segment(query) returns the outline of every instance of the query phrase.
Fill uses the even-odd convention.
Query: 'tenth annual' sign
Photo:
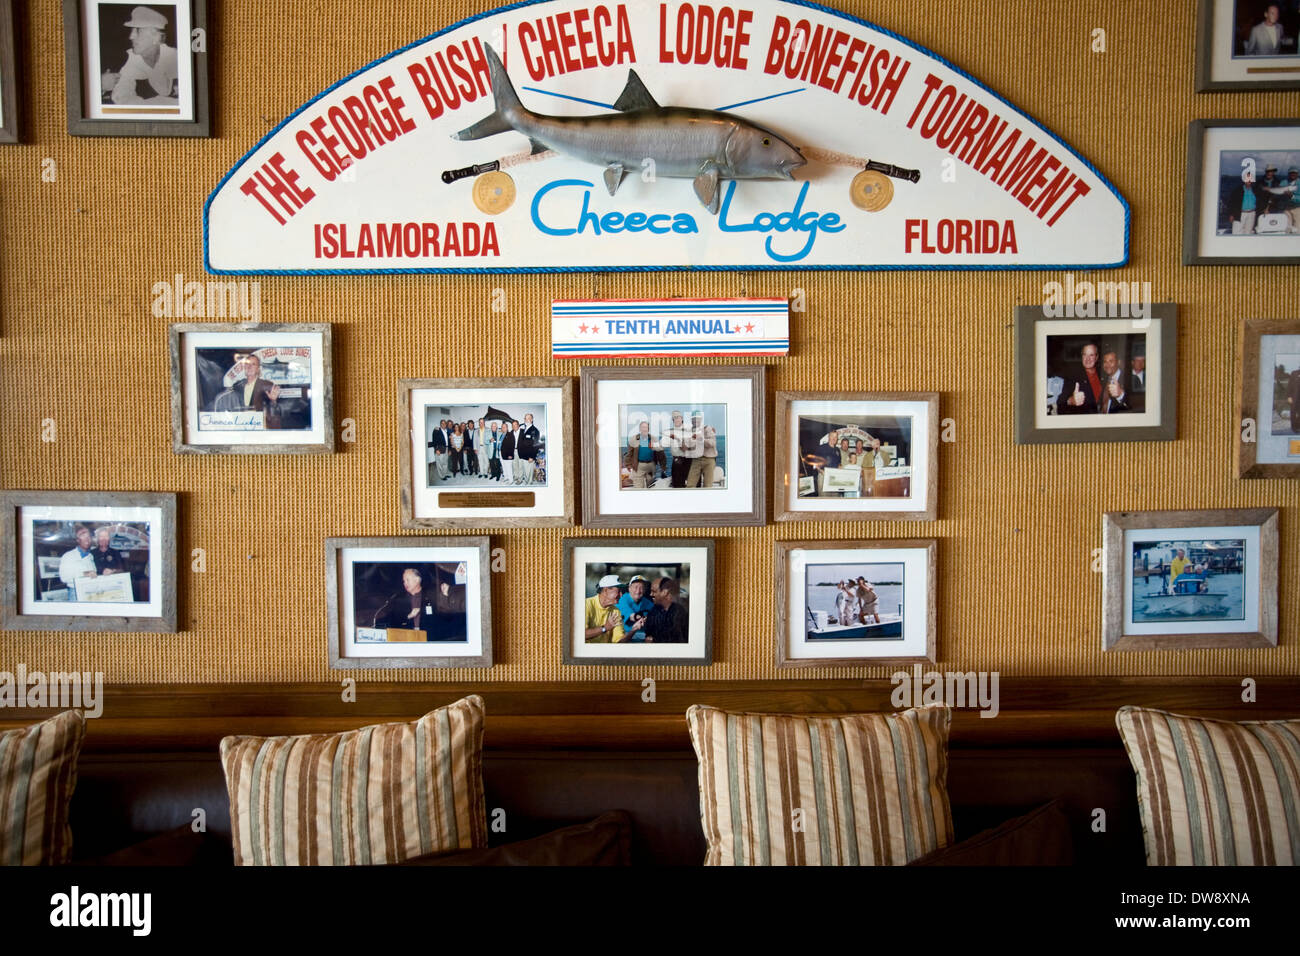
[[[397,51],[336,84],[288,117],[229,172],[207,201],[204,221],[207,267],[217,273],[483,272],[658,269],[1099,268],[1123,265],[1128,255],[1128,206],[1114,188],[1066,143],[966,74],[901,37],[834,10],[787,0],[757,0],[733,4],[540,0],[485,13]]]

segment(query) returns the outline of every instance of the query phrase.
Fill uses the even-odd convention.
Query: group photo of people
[[[427,487],[492,488],[507,486],[546,487],[546,404],[488,404],[444,407],[426,406]]]
[[[683,644],[689,641],[689,607],[690,563],[645,566],[606,562],[590,562],[585,567],[583,641],[589,644],[633,644],[638,643]]]
[[[466,577],[464,565],[447,562],[430,562],[418,563],[377,561],[359,562],[352,564],[353,583],[354,631],[358,642],[467,642]]]
[[[1223,236],[1300,236],[1300,146],[1294,149],[1224,150],[1219,153],[1219,189],[1217,234]]]
[[[856,421],[832,420],[819,416],[800,415],[797,420],[799,456],[798,497],[858,498],[863,497],[888,498],[910,496],[912,422],[910,418],[891,416],[859,417]],[[877,472],[882,469],[891,469],[887,476],[877,480]]]
[[[35,520],[32,525],[35,599],[39,601],[112,603],[148,603],[149,597],[150,530],[148,522],[85,521],[65,520],[53,521]]]
[[[312,355],[309,347],[247,349],[202,347],[195,349],[195,368],[199,403],[198,430],[202,432],[265,430],[310,431],[312,427]]]
[[[692,405],[620,405],[619,410],[620,444],[620,488],[636,490],[682,488],[726,489],[726,403],[709,403]]]
[[[805,570],[806,637],[810,641],[858,640],[867,639],[897,640],[902,636],[901,618],[904,599],[904,565],[896,562],[873,562],[857,564],[809,565]]]
[[[98,7],[99,49],[102,71],[99,78],[100,94],[104,105],[122,108],[140,107],[153,108],[179,105],[181,93],[177,44],[177,4],[100,3]],[[184,37],[187,50],[189,37]]]
[[[1232,39],[1234,57],[1268,57],[1300,55],[1296,40],[1300,33],[1300,0],[1235,0]]]
[[[1146,333],[1123,333],[1106,336],[1049,335],[1046,339],[1047,359],[1047,411],[1049,415],[1095,415],[1146,412],[1147,372]]]

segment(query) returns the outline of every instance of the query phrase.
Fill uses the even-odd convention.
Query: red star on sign
[[[735,327],[733,331],[738,334],[741,330],[741,325],[740,327],[739,325]]]
[[[599,328],[597,324],[593,324],[590,329],[592,335],[598,334]]]
[[[579,333],[585,333],[588,331],[588,327],[585,323],[579,326]]]
[[[752,333],[755,327],[752,323],[748,323],[745,327],[747,332]]]

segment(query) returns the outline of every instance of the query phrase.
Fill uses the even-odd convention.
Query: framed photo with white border
[[[1235,442],[1237,476],[1243,479],[1300,477],[1300,319],[1286,320],[1248,319],[1240,326],[1237,355],[1238,410],[1234,421],[1243,423]],[[1246,422],[1253,422],[1253,435],[1246,441]]]
[[[934,663],[936,658],[937,610],[937,541],[926,539],[890,540],[849,540],[831,541],[778,541],[775,546],[776,586],[776,661],[778,668],[808,668],[879,664]]]
[[[206,0],[172,0],[168,2],[121,0],[63,0],[68,131],[75,136],[169,137],[208,137],[210,133],[208,85]]]
[[[934,520],[937,515],[939,393],[847,393],[779,392],[775,396],[774,520],[778,521],[895,519]]]
[[[1213,119],[1192,121],[1189,126],[1188,158],[1184,214],[1183,265],[1241,264],[1254,266],[1300,264],[1300,119]]]
[[[176,586],[177,495],[170,493],[130,492],[28,491],[0,491],[0,537],[4,541],[3,588],[3,628],[10,630],[61,630],[111,632],[175,632],[177,619]]]
[[[589,527],[700,527],[765,525],[766,521],[765,438],[766,371],[763,366],[684,367],[584,367],[581,372],[582,457],[582,523]]]
[[[1196,92],[1293,90],[1300,89],[1300,11],[1294,5],[1276,0],[1199,0],[1197,29]]]
[[[1170,303],[1144,304],[1144,316],[1105,317],[1120,309],[1108,302],[1088,302],[1088,315],[1104,317],[1054,317],[1044,306],[1017,306],[1014,355],[1015,381],[1015,428],[1017,444],[1140,441],[1171,441],[1177,439],[1177,305]]]
[[[492,646],[489,537],[408,537],[332,538],[325,541],[328,662],[332,669],[362,669],[460,667],[492,667]]]
[[[328,324],[271,324],[180,323],[170,326],[172,388],[173,447],[176,453],[296,454],[333,452],[335,448],[332,373],[332,327]]]
[[[561,658],[564,665],[711,665],[713,649],[713,604],[715,588],[715,543],[713,539],[599,538],[571,538],[562,540]]]
[[[1272,508],[1108,513],[1103,516],[1103,650],[1184,650],[1189,649],[1275,647],[1278,642],[1278,509]]]
[[[402,525],[408,528],[566,527],[574,525],[575,508],[573,379],[566,377],[479,379],[412,379],[399,381],[398,411]]]

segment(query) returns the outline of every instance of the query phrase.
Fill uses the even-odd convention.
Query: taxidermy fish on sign
[[[627,84],[614,105],[618,113],[581,117],[561,117],[534,113],[523,106],[495,50],[485,47],[496,108],[492,114],[453,136],[458,140],[474,140],[513,130],[529,137],[535,153],[549,149],[605,168],[604,180],[610,195],[614,195],[628,171],[640,170],[647,159],[653,161],[656,176],[693,179],[696,196],[711,213],[718,214],[722,180],[793,180],[792,171],[807,163],[800,150],[776,134],[735,115],[715,110],[659,106],[634,71],[629,70]]]

